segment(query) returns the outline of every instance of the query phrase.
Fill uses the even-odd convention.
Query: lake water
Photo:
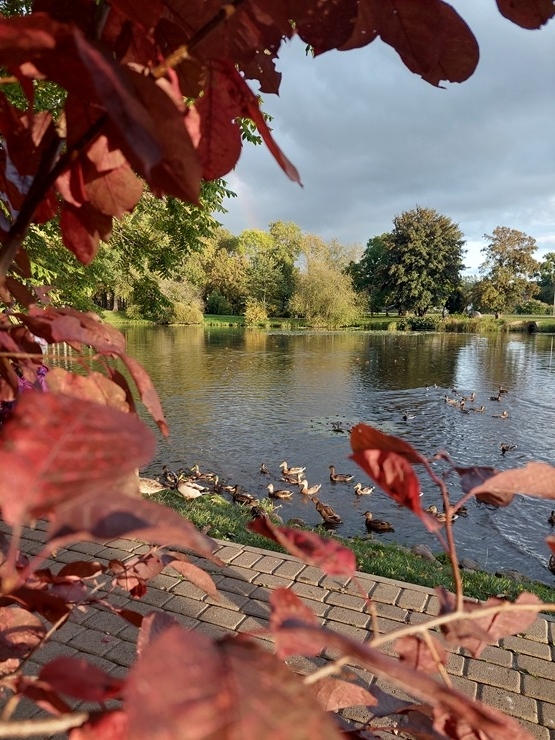
[[[199,465],[263,498],[268,480],[258,471],[262,462],[271,470],[274,483],[279,482],[279,464],[286,459],[290,466],[305,465],[309,484],[322,483],[319,499],[332,505],[343,517],[337,533],[346,536],[365,534],[363,511],[367,510],[394,523],[395,533],[374,536],[381,541],[410,545],[424,542],[437,550],[437,543],[416,518],[377,489],[371,496],[357,497],[351,485],[330,483],[328,465],[333,464],[339,472],[354,473],[355,480],[369,485],[369,478],[351,461],[348,435],[333,432],[333,423],[340,422],[346,427],[361,421],[403,438],[428,457],[444,449],[458,465],[487,465],[503,470],[537,460],[555,464],[555,366],[553,335],[503,335],[360,333],[301,333],[191,327],[130,327],[125,330],[129,351],[147,368],[161,397],[171,432],[169,442],[159,436],[158,454],[143,474],[157,477],[165,463],[172,468]],[[554,503],[517,495],[511,507],[494,509],[469,501],[469,517],[457,519],[454,526],[459,556],[471,557],[487,569],[514,568],[531,577],[553,584],[553,577],[545,567],[550,554],[543,538],[552,532],[547,520]],[[292,502],[282,502],[282,518],[299,517],[312,526],[322,522],[313,504],[295,490]],[[453,387],[465,395],[476,392],[475,406],[486,405],[486,412],[465,414],[445,403],[444,395],[453,396]],[[420,471],[424,506],[440,502],[439,492]],[[509,391],[500,403],[488,400],[502,384]],[[460,497],[459,481],[452,479],[450,489],[453,502]],[[499,444],[517,444],[517,449],[502,456]],[[491,417],[505,409],[510,413],[506,420]],[[404,411],[414,417],[403,421]]]

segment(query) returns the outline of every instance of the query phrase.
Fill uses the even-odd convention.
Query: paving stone
[[[531,655],[541,659],[550,660],[552,659],[551,649],[550,645],[521,637],[515,636],[508,636],[501,641],[501,644],[507,649],[515,653]]]
[[[501,666],[485,662],[481,660],[467,659],[467,677],[480,683],[500,687],[513,692],[518,692],[520,688],[520,676],[518,672]]]
[[[545,727],[537,724],[534,724],[522,719],[518,719],[518,723],[537,740],[553,740],[553,736],[551,731]]]
[[[273,556],[267,555],[259,559],[256,563],[256,568],[259,572],[269,574],[273,573],[279,566],[282,562],[281,558]]]
[[[264,618],[265,619],[269,619],[270,615],[270,608],[268,603],[264,601],[259,601],[251,599],[243,606],[243,613],[246,615]]]
[[[405,609],[419,612],[423,612],[426,604],[429,598],[429,594],[426,592],[412,590],[414,589],[402,588],[395,604],[399,607]]]
[[[301,572],[305,567],[304,563],[300,561],[282,561],[280,565],[276,568],[273,574],[276,576],[287,578],[291,580],[295,579]]]
[[[148,587],[146,592],[141,598],[141,602],[154,606],[161,607],[165,604],[172,599],[172,593],[168,593],[167,591],[158,589],[156,588]]]
[[[544,702],[538,701],[538,709],[540,724],[546,727],[551,729],[552,733],[555,731],[555,704]]]
[[[439,614],[440,605],[437,596],[433,595],[430,595],[424,609],[425,613],[435,616]]]
[[[351,578],[342,591],[346,593],[358,595],[362,592],[366,597],[370,595],[376,584],[375,576],[368,574],[357,572],[355,576]]]
[[[66,644],[49,640],[46,644],[41,647],[33,656],[36,661],[42,665],[46,664],[55,658],[63,656],[68,657],[79,655],[79,650]]]
[[[320,584],[321,587],[331,591],[344,593],[346,587],[351,580],[351,576],[334,576],[324,575],[324,577]]]
[[[371,597],[373,601],[390,604],[394,604],[399,596],[401,591],[400,587],[387,583],[380,583],[378,582],[373,590],[372,589]]]
[[[98,552],[104,549],[105,545],[99,545],[98,543],[90,542],[79,542],[71,544],[68,549],[82,553],[90,556],[94,556]]]
[[[204,601],[205,604],[216,605],[228,609],[239,611],[243,609],[245,605],[249,600],[249,597],[236,594],[219,591],[219,598],[217,599],[208,595]]]
[[[499,647],[491,645],[487,645],[480,654],[480,659],[484,661],[509,668],[514,667],[514,657],[512,653]]]
[[[454,688],[455,688],[471,698],[475,699],[477,697],[478,687],[478,683],[463,676],[452,675],[451,680]]]
[[[320,584],[324,578],[324,575],[321,569],[313,566],[307,566],[301,571],[297,577],[297,582],[305,583],[316,586]]]
[[[408,617],[406,610],[394,605],[381,603],[375,603],[377,613],[379,617],[384,617],[388,619],[402,623],[406,623]]]
[[[308,598],[314,600],[319,600],[323,601],[329,593],[322,589],[312,585],[303,583],[296,581],[291,587],[292,591],[302,598]]]
[[[106,634],[116,635],[124,629],[127,623],[123,618],[116,614],[107,611],[99,610],[94,610],[81,625],[84,627],[88,627],[105,633]]]
[[[239,579],[234,578],[224,577],[218,582],[217,586],[219,591],[247,596],[250,596],[258,587],[253,583],[249,583]],[[177,588],[173,590],[177,593]],[[183,592],[182,595],[186,595]]]
[[[254,566],[257,562],[261,560],[263,556],[258,553],[254,553],[249,551],[244,551],[239,554],[233,560],[233,566],[240,566],[246,568],[250,568]]]
[[[522,693],[527,696],[529,696],[548,703],[555,704],[555,686],[553,681],[545,678],[532,676],[527,674],[522,674]]]
[[[188,580],[183,580],[176,583],[171,589],[171,593],[167,594],[170,596],[173,594],[190,598],[198,601],[202,601],[206,597],[206,593]]]
[[[122,641],[120,640],[114,645],[105,658],[114,662],[115,664],[127,667],[131,667],[136,662],[137,658],[136,645],[129,642]]]
[[[543,618],[538,616],[534,622],[528,628],[523,634],[527,638],[544,643],[548,643],[548,628],[549,622]]]
[[[208,606],[202,613],[202,622],[207,622],[231,630],[235,630],[243,619],[245,618],[243,614],[234,610],[226,609],[216,606]]]
[[[264,588],[274,589],[277,588],[288,588],[291,584],[290,579],[264,573],[260,573],[253,581],[253,583]]]
[[[177,595],[176,595],[164,604],[164,611],[175,612],[193,618],[198,618],[207,608],[207,604],[200,602]]]
[[[139,541],[120,538],[116,538],[105,543],[106,547],[116,548],[125,552],[132,553],[137,549],[135,548],[141,547],[141,543]]]
[[[447,672],[452,675],[456,675],[461,676],[464,674],[465,666],[465,661],[463,656],[454,654],[449,652],[446,667]]]
[[[199,622],[198,626],[195,630],[213,639],[216,639],[230,635],[229,634],[229,629],[218,625],[204,622]]]
[[[362,628],[366,628],[370,622],[370,614],[364,613],[338,606],[332,606],[326,616],[327,622],[340,622]]]
[[[360,597],[358,597],[342,593],[334,592],[329,592],[325,598],[326,603],[343,607],[359,611],[369,613],[366,601]]]
[[[537,702],[533,699],[514,692],[510,692],[502,688],[493,687],[488,685],[481,686],[480,699],[487,704],[499,709],[510,716],[521,718],[537,724],[538,718]]]
[[[550,660],[542,660],[532,656],[524,655],[518,655],[516,658],[516,665],[519,670],[524,671],[537,677],[541,677],[555,681],[555,664]],[[555,692],[555,682],[554,684],[554,694]]]
[[[107,636],[100,632],[93,630],[85,630],[71,639],[68,644],[71,647],[97,656],[104,657],[110,650],[113,647],[108,640]]]
[[[247,582],[252,582],[260,573],[256,570],[232,564],[227,566],[219,572],[225,577],[229,577],[243,580]]]
[[[224,546],[217,548],[214,554],[219,558],[225,562],[228,563],[238,556],[242,550],[242,546],[235,546],[228,544],[224,545]]]

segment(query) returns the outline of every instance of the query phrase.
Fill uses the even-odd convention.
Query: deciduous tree
[[[387,254],[383,270],[385,287],[389,302],[397,307],[399,314],[414,311],[418,316],[422,316],[432,307],[444,306],[448,298],[459,287],[461,276],[464,240],[460,227],[449,218],[438,213],[433,209],[417,206],[414,210],[404,212],[393,219],[394,228],[386,237]]]
[[[534,297],[537,292],[537,286],[531,281],[538,269],[538,263],[533,256],[537,250],[536,240],[522,232],[508,227],[497,226],[491,235],[485,234],[484,238],[489,242],[481,251],[486,257],[479,269],[484,278],[476,288],[480,308],[497,312],[512,310],[516,304]]]

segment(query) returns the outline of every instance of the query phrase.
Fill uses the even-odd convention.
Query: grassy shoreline
[[[436,563],[399,546],[382,544],[374,536],[340,538],[321,527],[311,529],[326,537],[337,539],[354,551],[359,571],[431,588],[443,586],[450,590],[454,588],[451,566],[445,553],[435,552]],[[188,519],[198,528],[214,538],[277,552],[285,552],[278,544],[249,531],[246,527],[251,518],[249,508],[234,504],[222,496],[208,494],[188,502],[178,494],[169,489],[151,498],[170,507]],[[461,570],[465,596],[483,600],[493,596],[502,596],[512,601],[523,591],[534,593],[546,603],[555,603],[555,587],[524,578],[520,582],[507,577],[500,577],[484,571]],[[271,501],[264,500],[261,505],[271,514]]]
[[[453,315],[443,319],[437,314],[431,314],[419,319],[415,317],[401,317],[393,315],[377,314],[373,316],[364,316],[355,325],[342,327],[340,331],[432,331],[452,333],[485,333],[490,332],[555,333],[555,317],[550,316],[518,315],[514,314],[503,316],[497,319],[492,315],[483,315],[480,319]],[[316,327],[308,327],[302,319],[286,318],[271,318],[262,324],[249,328],[266,330],[303,331],[314,329]],[[224,315],[210,315],[206,314],[200,327],[235,328],[246,327],[244,316]],[[112,311],[103,311],[103,317],[106,322],[116,327],[138,325],[154,325],[151,321],[127,319],[124,312]],[[325,327],[320,330],[326,331]]]

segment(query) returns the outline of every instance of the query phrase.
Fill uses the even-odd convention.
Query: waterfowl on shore
[[[550,515],[549,516],[547,521],[551,526],[555,526],[555,510],[552,510]]]
[[[325,522],[329,524],[338,524],[342,523],[341,517],[339,515],[329,504],[325,504],[315,497],[311,497],[311,500],[315,503],[315,507],[317,511]]]
[[[196,486],[192,486],[192,485],[185,481],[179,481],[176,486],[172,488],[173,491],[180,494],[184,499],[188,500],[192,500],[201,496],[209,492],[207,488],[200,489]]]
[[[364,486],[360,483],[356,483],[354,487],[355,492],[357,496],[368,495],[369,495],[375,490],[375,486]]]
[[[240,491],[238,484],[234,486],[232,493],[232,498],[234,502],[239,504],[246,505],[252,505],[257,503],[257,501],[253,495],[245,491]]]
[[[364,512],[365,520],[365,525],[368,532],[395,532],[394,527],[387,521],[378,519],[374,519],[371,511]]]
[[[504,419],[509,417],[509,414],[507,410],[505,410],[499,414],[494,414],[493,413],[492,418],[502,418]]]
[[[329,468],[330,472],[330,480],[333,482],[349,482],[354,479],[354,475],[337,473],[334,466],[330,464]]]
[[[259,470],[261,474],[268,475],[270,474],[270,472],[264,463],[262,463]]]
[[[306,469],[306,465],[305,467],[296,466],[298,467],[288,467],[287,461],[284,460],[279,466],[279,467],[284,475],[295,475],[303,473]]]
[[[171,488],[175,488],[179,481],[179,475],[174,471],[169,469],[167,465],[164,465],[162,470],[161,479],[165,486]]]
[[[517,448],[517,444],[501,443],[500,444],[501,455],[505,455],[506,452],[514,450]]]
[[[146,496],[150,496],[155,494],[161,491],[167,491],[168,487],[163,483],[157,480],[151,478],[139,477],[138,478],[139,490],[142,495]]]
[[[268,496],[272,498],[281,499],[291,499],[293,495],[293,492],[285,489],[274,489],[274,485],[270,482],[266,487],[268,491]]]
[[[225,484],[219,480],[219,476],[215,476],[213,483],[213,489],[215,493],[229,492],[227,493],[234,492],[235,486],[230,484]]]
[[[212,472],[201,472],[198,464],[196,464],[190,469],[191,474],[195,479],[200,480],[212,481],[216,477],[216,473]]]
[[[199,483],[193,476],[187,474],[184,470],[180,468],[177,472],[178,476],[178,483],[184,482],[192,488],[196,488],[201,491],[206,491],[207,487],[203,483]],[[217,477],[213,480],[217,480]]]
[[[311,496],[316,495],[322,487],[322,484],[316,484],[309,487],[308,482],[306,478],[298,483],[300,493]]]

